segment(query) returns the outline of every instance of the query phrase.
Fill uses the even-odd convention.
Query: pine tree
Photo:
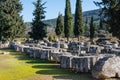
[[[95,3],[98,7],[99,5],[101,9],[102,7],[102,15],[106,16],[104,18],[104,22],[106,23],[109,30],[113,35],[114,36],[118,37],[120,40],[120,29],[119,31],[120,27],[120,18],[119,20],[120,16],[120,0],[103,0],[100,2],[95,2]]]
[[[24,32],[25,34],[26,27],[23,21],[21,15],[20,17],[20,13],[22,9],[22,5],[19,0],[0,0],[0,24],[1,30],[0,28],[1,35],[0,36],[0,40],[4,40],[2,39],[7,40],[12,40],[16,38],[16,37],[20,37],[23,36]]]
[[[42,7],[46,4],[44,2],[42,5],[42,0],[36,0],[38,1],[33,3],[35,7],[35,9],[33,13],[34,18],[32,22],[32,31],[29,33],[31,38],[34,38],[32,39],[39,41],[37,40],[42,40],[45,36],[46,38],[46,26],[47,26],[43,21],[45,18],[45,12],[47,11],[44,11],[45,7]]]
[[[68,38],[72,35],[73,29],[73,22],[72,24],[73,20],[71,10],[70,0],[66,0],[66,6],[65,10],[64,23],[64,32],[65,36],[67,39],[68,40],[70,39]]]
[[[95,32],[94,24],[93,20],[93,16],[91,17],[90,26],[90,39],[93,40]]]
[[[55,29],[56,35],[60,36],[59,37],[63,34],[64,30],[64,27],[62,14],[59,13],[56,24],[56,28]]]
[[[83,23],[82,10],[81,4],[81,0],[77,0],[76,5],[75,17],[74,30],[74,35],[79,38],[77,39],[80,40],[80,36],[83,34],[84,30]]]

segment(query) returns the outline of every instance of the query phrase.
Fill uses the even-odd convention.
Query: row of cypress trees
[[[84,26],[82,13],[82,9],[81,0],[76,0],[76,4],[75,17],[74,21],[73,20],[72,14],[71,11],[70,0],[66,0],[65,17],[64,15],[64,25],[63,22],[62,16],[60,13],[57,19],[56,27],[55,31],[58,36],[60,36],[62,33],[62,36],[64,31],[64,34],[68,41],[70,36],[71,37],[74,32],[74,36],[79,38],[77,39],[80,40],[80,36],[82,36],[84,31]],[[91,35],[90,36],[91,40],[94,36],[93,17],[91,18],[90,29],[90,33]],[[74,23],[73,25],[73,21]],[[87,22],[86,23],[87,25]],[[63,28],[65,29],[62,29]]]
[[[69,36],[70,38],[73,33],[74,31],[74,34],[77,38],[78,36],[78,40],[81,34],[82,36],[83,30],[83,24],[82,13],[81,0],[77,0],[76,5],[75,18],[74,29],[73,26],[73,19],[72,15],[71,10],[70,0],[66,0],[65,17],[64,15],[64,25],[63,22],[62,16],[60,13],[57,19],[56,27],[55,31],[58,36],[61,36],[59,35],[63,34],[64,31],[64,34],[68,41],[69,40]],[[62,29],[63,28],[65,29]]]
[[[44,12],[45,7],[43,7],[45,3],[42,4],[42,0],[38,0],[36,1],[38,2],[34,3],[35,7],[35,9],[33,13],[34,17],[32,24],[32,31],[29,33],[31,38],[33,38],[35,40],[40,40],[38,39],[42,40],[46,35],[46,26],[47,26],[43,21],[45,18],[45,10]],[[62,14],[59,13],[59,15],[57,19],[56,27],[55,31],[58,36],[63,35],[63,32],[64,34],[68,41],[70,36],[71,38],[71,36],[73,32],[73,18],[71,13],[71,9],[70,0],[66,0],[66,6],[65,10],[64,23],[63,22],[62,18]],[[74,35],[77,37],[81,37],[79,36],[82,35],[84,30],[83,25],[82,13],[81,0],[77,0],[76,6],[75,19],[74,31]]]

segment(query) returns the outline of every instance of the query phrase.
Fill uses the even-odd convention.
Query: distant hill
[[[94,21],[97,21],[95,22],[99,21],[99,15],[98,17],[100,10],[101,9],[95,9],[97,10],[92,10],[83,12],[83,17],[85,22],[87,16],[88,17],[90,18],[92,15],[94,17]],[[57,18],[52,19],[47,20],[43,21],[47,24],[48,24],[48,27],[55,27],[56,26],[56,22]],[[29,29],[31,27],[31,23],[30,22],[26,22],[26,23]],[[74,19],[74,15],[73,13],[73,17]]]
[[[94,17],[94,21],[99,21],[99,15],[98,17],[100,10],[101,9],[95,9],[97,10],[92,10],[83,12],[83,17],[85,22],[87,16],[88,17],[90,18],[92,15]],[[50,27],[55,27],[56,26],[56,22],[57,18],[52,19],[46,20],[45,19],[45,24],[46,22],[49,26]],[[74,19],[74,15],[73,13],[73,17]]]

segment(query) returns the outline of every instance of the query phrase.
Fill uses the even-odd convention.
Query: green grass
[[[54,80],[52,79],[47,78],[46,75],[52,76],[53,78],[57,79],[61,79],[66,80],[64,79],[71,80],[93,80],[89,74],[85,74],[81,73],[83,74],[78,73],[80,74],[75,74],[73,71],[65,69],[61,69],[59,66],[59,64],[47,61],[45,61],[38,59],[29,58],[28,56],[24,55],[24,53],[16,52],[11,49],[6,49],[8,48],[4,49],[0,49],[0,51],[7,51],[12,52],[8,55],[0,55],[0,80],[42,80],[44,79],[40,79],[42,75],[46,77],[44,80]]]

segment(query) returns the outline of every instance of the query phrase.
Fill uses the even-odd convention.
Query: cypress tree
[[[25,33],[26,27],[23,21],[21,15],[20,17],[20,13],[22,9],[22,5],[19,0],[0,0],[0,28],[1,26],[0,30],[1,34],[0,32],[0,39],[3,40],[3,39],[6,40],[12,40],[16,38],[16,37],[20,37]]]
[[[56,25],[55,31],[57,36],[61,36],[62,35],[64,31],[64,27],[62,14],[59,13],[57,20]]]
[[[45,7],[42,7],[46,4],[41,2],[43,1],[41,0],[36,0],[38,1],[33,3],[35,7],[35,9],[33,13],[34,18],[32,22],[32,31],[29,33],[31,38],[34,38],[32,39],[39,41],[37,40],[42,40],[45,36],[46,38],[46,26],[47,26],[43,21],[45,18],[45,12],[47,11],[44,11]]]
[[[79,38],[77,39],[80,40],[80,36],[83,34],[84,30],[83,23],[82,10],[81,4],[81,0],[77,0],[76,5],[75,17],[74,30],[74,35]]]
[[[90,39],[93,40],[95,32],[95,30],[93,20],[93,16],[91,17],[90,26]]]
[[[71,10],[70,0],[66,0],[66,6],[65,10],[64,23],[64,32],[65,36],[67,39],[68,40],[70,39],[68,38],[72,35],[73,27],[73,22],[72,24],[73,20]]]

